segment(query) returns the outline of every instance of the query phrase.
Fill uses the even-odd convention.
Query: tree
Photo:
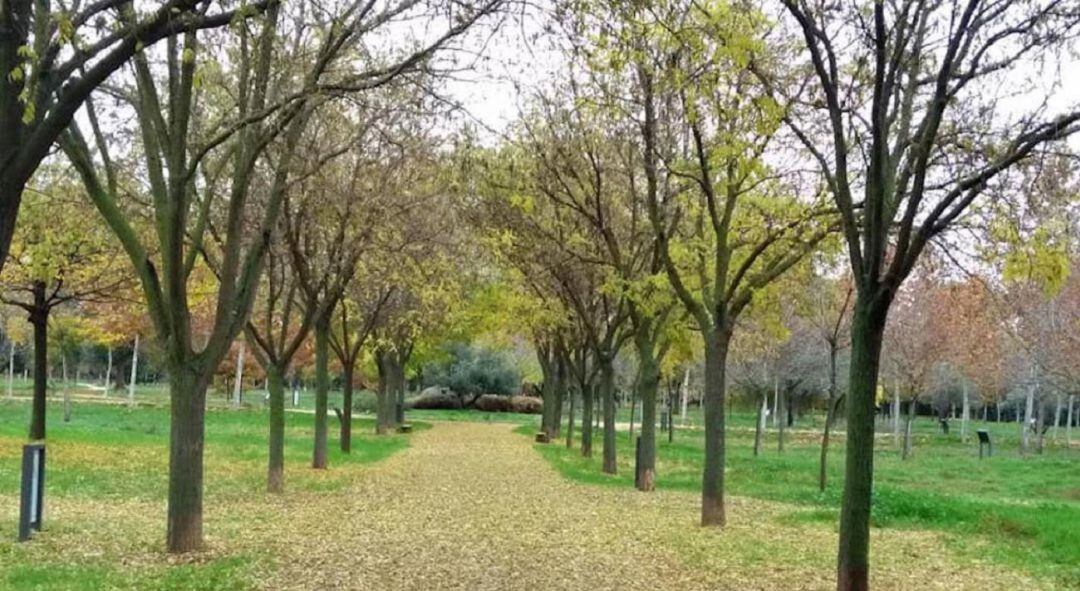
[[[46,399],[48,384],[48,353],[50,317],[54,309],[69,303],[107,300],[121,290],[129,280],[115,244],[106,227],[95,219],[79,193],[77,183],[62,169],[40,170],[38,178],[42,188],[27,195],[9,252],[9,260],[4,270],[0,300],[25,311],[33,328],[34,358],[34,388],[29,436],[31,440],[44,440],[46,435]],[[70,416],[70,398],[65,394],[65,422]],[[66,375],[66,352],[62,352]]]
[[[837,371],[838,352],[847,348],[850,318],[850,308],[854,287],[846,277],[844,281],[832,281],[822,278],[814,283],[811,297],[808,319],[814,328],[819,338],[826,344],[829,358],[829,375],[825,425],[823,429],[819,467],[819,491],[825,492],[827,484],[827,465],[830,431],[844,397],[838,393]]]
[[[61,3],[61,10],[54,10],[52,1],[6,1],[0,8],[0,135],[6,139],[0,147],[0,269],[6,263],[18,212],[27,185],[53,146],[94,90],[142,50],[177,34],[224,27],[237,20],[260,14],[277,0],[264,0],[246,3],[237,8],[211,11],[213,2],[206,0],[164,0],[140,4],[138,10],[132,1],[105,1],[77,3],[69,10]],[[112,26],[101,26],[107,20]]]
[[[807,66],[812,73],[810,86],[795,82],[790,93],[778,76],[761,75],[776,97],[787,105],[784,120],[811,159],[819,165],[842,219],[843,232],[857,292],[853,308],[850,383],[847,408],[847,448],[838,558],[837,589],[847,591],[869,588],[869,528],[873,473],[874,414],[883,337],[891,303],[928,243],[951,227],[989,187],[1006,182],[1010,168],[1040,151],[1047,143],[1067,137],[1078,129],[1080,109],[1051,114],[1034,90],[1026,103],[1045,107],[1015,114],[999,101],[995,89],[1011,76],[1049,74],[1051,55],[1078,31],[1080,16],[1059,0],[1037,3],[963,0],[941,3],[908,0],[892,3],[874,1],[868,14],[861,5],[826,7],[806,0],[782,0],[807,63],[797,59],[789,60],[795,70]]]
[[[193,550],[202,545],[202,494],[205,397],[210,379],[235,337],[246,325],[264,260],[290,178],[293,159],[314,110],[334,96],[375,88],[429,63],[434,53],[500,6],[500,0],[465,5],[452,15],[410,13],[413,3],[401,2],[383,11],[366,10],[367,3],[344,0],[307,13],[302,6],[282,15],[280,5],[272,4],[254,32],[246,21],[215,44],[205,43],[194,30],[172,38],[158,55],[164,67],[152,67],[149,51],[140,52],[134,61],[134,89],[130,90],[149,183],[152,248],[140,235],[119,204],[107,141],[95,132],[96,160],[79,127],[72,127],[64,143],[65,152],[79,170],[92,200],[122,243],[140,281],[164,356],[170,379],[171,429],[167,546],[172,553]],[[437,32],[432,40],[404,49],[392,48],[367,70],[337,69],[340,59],[358,52],[364,37],[400,18],[428,16]],[[211,260],[219,281],[210,336],[198,345],[192,337],[189,280],[200,259]],[[218,64],[232,64],[220,82],[238,91],[209,96],[205,78],[197,75],[200,55],[235,49],[235,60],[219,54]],[[256,170],[271,143],[278,146],[268,186],[256,185]],[[292,55],[282,56],[281,23],[288,21],[297,41]],[[261,218],[249,219],[254,190],[265,191]],[[194,177],[208,162],[218,183],[199,186]],[[207,239],[214,216],[222,218],[211,239]]]

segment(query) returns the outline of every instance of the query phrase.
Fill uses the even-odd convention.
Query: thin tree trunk
[[[328,446],[328,424],[329,362],[329,335],[330,331],[329,318],[319,318],[315,324],[315,353],[316,377],[314,443],[312,467],[316,469],[323,469],[327,468]]]
[[[901,409],[900,396],[900,389],[898,384],[894,384],[894,389],[892,409],[892,418],[893,444],[894,448],[899,446],[899,430]]]
[[[1074,408],[1074,401],[1075,395],[1070,394],[1068,397],[1068,405],[1066,427],[1066,445],[1067,449],[1071,448],[1072,436],[1072,427],[1074,420],[1073,410]]]
[[[135,397],[135,389],[137,381],[138,354],[139,348],[139,334],[136,333],[134,341],[131,371],[131,375],[128,390],[129,405],[134,405]]]
[[[614,371],[611,358],[602,355],[600,374],[603,411],[603,455],[602,472],[610,474],[617,474],[616,427],[616,408],[614,378]]]
[[[847,418],[846,434],[845,477],[840,518],[837,590],[842,591],[866,591],[869,587],[869,531],[873,476],[874,418],[881,349],[886,320],[887,302],[873,294],[860,290],[857,295],[852,317],[852,333],[849,390],[846,407]]]
[[[1031,431],[1030,426],[1034,412],[1034,384],[1028,386],[1025,404],[1025,409],[1023,419],[1021,423],[1021,435],[1022,447],[1021,452],[1026,455],[1029,451],[1030,447],[1030,435]],[[1032,370],[1032,375],[1034,374],[1034,370]]]
[[[914,399],[909,402],[909,407],[904,432],[902,454],[901,459],[906,460],[911,455],[912,447],[912,432],[913,424],[917,403]]]
[[[103,387],[104,397],[108,398],[111,390],[112,381],[113,351],[111,346],[107,348],[107,367]]]
[[[763,441],[763,436],[766,425],[767,416],[766,413],[768,405],[768,395],[766,389],[761,396],[761,402],[758,406],[753,452],[754,458],[759,456]]]
[[[284,441],[285,415],[284,368],[269,363],[267,370],[267,388],[269,395],[269,438],[267,485],[267,491],[271,493],[280,493],[284,491]]]
[[[355,360],[351,360],[343,365],[344,380],[343,385],[343,397],[341,413],[340,430],[340,448],[343,453],[351,453],[351,427],[353,396],[353,386],[354,366]]]
[[[776,429],[779,427],[780,405],[780,396],[778,379],[774,377],[773,407],[773,414],[772,418],[773,428]]]
[[[1058,442],[1059,428],[1061,419],[1062,401],[1061,393],[1057,393],[1055,400],[1056,401],[1053,422],[1053,432],[1052,436],[1055,443]]]
[[[245,344],[242,339],[238,341],[238,349],[236,366],[234,392],[234,408],[240,408],[242,400],[243,386],[243,370],[245,354]]]
[[[70,385],[68,380],[67,361],[67,355],[62,353],[61,356],[62,380],[63,396],[63,422],[68,423],[71,419],[71,402]]]
[[[786,414],[786,408],[788,404],[787,397],[787,393],[784,389],[776,388],[777,394],[776,402],[777,406],[776,411],[777,415],[782,415]],[[784,451],[786,421],[786,417],[781,416],[778,425],[777,435],[778,439],[778,452],[781,453]]]
[[[568,421],[566,436],[566,445],[567,449],[571,449],[573,445],[575,410],[575,404],[576,396],[575,392],[572,390],[568,392],[569,398]]]
[[[186,552],[200,549],[202,545],[203,467],[204,429],[207,378],[200,376],[196,369],[182,366],[170,367],[169,375],[171,410],[170,454],[168,502],[167,548],[172,553]]]
[[[831,426],[835,418],[835,413],[837,405],[836,399],[837,383],[837,345],[833,339],[829,343],[829,387],[825,423],[822,436],[819,466],[819,491],[825,492],[827,485],[827,465]]]
[[[969,393],[968,384],[966,380],[963,380],[962,391],[962,406],[961,429],[961,439],[963,443],[967,443],[967,428],[970,414]]]
[[[705,383],[704,387],[705,441],[704,467],[703,474],[701,525],[706,526],[723,526],[727,523],[724,500],[725,434],[726,361],[730,342],[730,332],[724,329],[713,328],[705,337]]]
[[[630,440],[633,441],[633,435],[636,411],[637,393],[637,385],[636,383],[631,391],[631,398],[629,428],[628,432]]]
[[[687,425],[688,415],[689,390],[690,372],[689,367],[684,370],[684,376],[681,389],[681,422],[684,427]]]
[[[12,341],[9,345],[8,383],[7,384],[7,397],[9,400],[13,398],[13,377],[14,375],[13,370],[15,350],[15,345]]]
[[[552,439],[558,438],[561,434],[562,424],[563,407],[567,391],[567,368],[565,358],[561,352],[556,354],[556,380],[555,403],[552,413]]]

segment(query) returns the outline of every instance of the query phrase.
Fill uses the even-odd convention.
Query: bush
[[[524,396],[503,396],[486,394],[479,397],[474,406],[479,410],[487,412],[510,412],[530,414],[539,414],[542,410],[542,401],[535,398]]]
[[[376,394],[373,392],[364,390],[362,391],[354,392],[353,396],[352,407],[355,412],[368,413],[375,413],[377,406]]]
[[[445,351],[447,355],[444,360],[426,365],[423,370],[426,382],[448,388],[464,400],[471,400],[481,395],[501,395],[508,396],[515,393],[520,383],[520,374],[509,358],[498,352],[461,343],[456,343],[448,346]]]

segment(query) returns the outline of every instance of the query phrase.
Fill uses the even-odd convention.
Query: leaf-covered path
[[[415,436],[410,448],[361,473],[349,490],[321,497],[313,493],[291,496],[277,508],[286,527],[266,521],[264,532],[251,532],[273,547],[277,563],[260,582],[266,589],[568,589],[581,590],[651,588],[678,589],[832,589],[836,535],[833,526],[805,523],[793,518],[800,508],[739,498],[730,499],[730,524],[723,532],[696,527],[697,496],[681,492],[640,493],[613,487],[580,485],[565,480],[542,460],[526,437],[512,433],[510,424],[443,423]],[[1034,589],[1040,585],[1023,576],[950,553],[936,533],[874,530],[874,589]]]

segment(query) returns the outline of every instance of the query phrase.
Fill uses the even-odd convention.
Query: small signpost
[[[19,542],[29,540],[32,531],[40,531],[42,525],[45,464],[45,443],[33,443],[24,445],[23,452],[19,531]]]
[[[979,458],[982,459],[984,454],[984,445],[987,450],[987,457],[992,456],[992,445],[988,430],[978,430],[977,433],[979,441]]]

